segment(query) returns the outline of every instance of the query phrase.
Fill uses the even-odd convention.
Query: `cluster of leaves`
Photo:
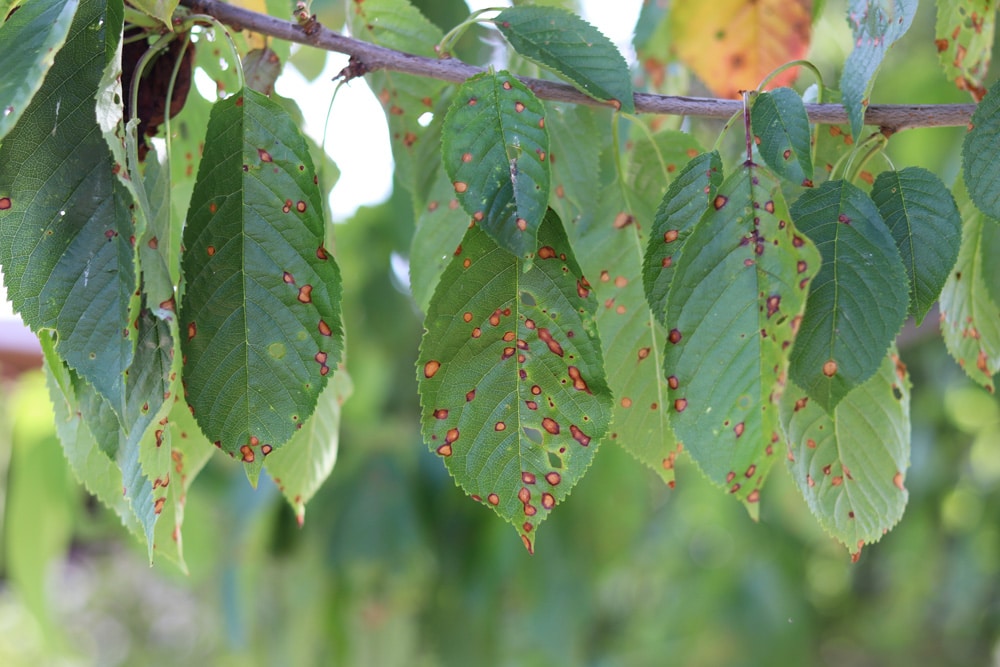
[[[856,40],[840,81],[847,126],[813,127],[800,94],[786,87],[746,95],[742,121],[747,152],[734,156],[705,150],[694,135],[636,117],[630,70],[615,46],[595,28],[564,8],[516,6],[485,18],[512,47],[507,69],[484,71],[458,86],[386,70],[367,75],[386,111],[399,182],[411,193],[417,225],[410,258],[412,297],[427,316],[417,364],[425,440],[467,494],[513,524],[530,552],[540,524],[583,476],[603,440],[619,444],[673,485],[676,457],[685,451],[709,479],[756,512],[767,473],[782,456],[818,521],[855,554],[898,522],[905,506],[909,442],[909,380],[893,344],[908,316],[920,322],[940,298],[944,341],[960,365],[990,391],[1000,360],[1000,294],[989,261],[1000,213],[1000,180],[990,168],[999,153],[1000,89],[981,90],[992,41],[992,3],[941,0],[937,47],[949,76],[982,100],[963,147],[963,175],[953,195],[935,174],[917,167],[872,174],[865,169],[889,133],[865,133],[864,117],[873,83],[887,49],[907,31],[916,0],[851,1],[848,16]],[[332,251],[323,193],[331,184],[323,152],[302,134],[296,104],[270,93],[289,45],[267,47],[210,27],[172,2],[30,0],[0,24],[0,100],[0,262],[13,306],[42,340],[61,439],[73,471],[153,550],[179,558],[185,490],[216,446],[244,463],[252,483],[265,468],[299,512],[334,464],[340,404],[350,389],[342,368],[341,279]],[[813,3],[731,2],[731,12],[678,0],[666,14],[648,2],[637,29],[636,47],[654,90],[669,85],[662,73],[678,59],[721,95],[755,86],[772,68],[805,55]],[[431,56],[453,42],[405,0],[355,0],[346,15],[353,36],[400,51]],[[542,72],[564,79],[594,101],[590,107],[540,100],[516,75]],[[785,49],[746,40],[758,32],[719,18],[789,33]],[[220,86],[219,100],[206,100],[190,86],[193,70],[203,70]],[[227,44],[243,55],[242,66],[219,66]],[[310,35],[319,27],[301,2],[299,22]],[[792,84],[795,72],[783,69],[773,83]],[[161,123],[166,141],[146,142]],[[725,58],[704,47],[714,39]]]

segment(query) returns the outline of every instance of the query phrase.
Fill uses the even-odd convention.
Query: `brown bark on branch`
[[[389,70],[458,83],[485,70],[454,59],[433,59],[400,52],[350,38],[325,28],[313,29],[310,35],[298,24],[251,11],[216,0],[180,0],[180,4],[197,13],[208,14],[236,30],[245,29],[262,34],[351,56],[358,71]],[[879,126],[887,135],[908,128],[929,127],[963,126],[968,124],[977,105],[971,104],[873,105],[867,109],[865,124]],[[742,101],[736,100],[702,98],[636,93],[635,106],[639,113],[682,115],[727,119],[742,109]],[[568,84],[525,77],[519,77],[539,98],[595,106],[608,106],[587,96]],[[839,104],[807,104],[806,109],[812,122],[826,124],[842,124],[848,121],[844,107]]]

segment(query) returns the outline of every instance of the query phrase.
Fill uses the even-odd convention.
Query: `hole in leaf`
[[[550,467],[558,469],[561,469],[563,466],[562,460],[559,456],[552,452],[548,452],[548,458]]]
[[[528,427],[523,427],[523,431],[526,438],[533,442],[537,444],[542,444],[542,436],[540,431],[536,429]]]
[[[532,307],[536,305],[536,301],[530,293],[526,292],[521,292],[520,296],[522,304],[526,306]]]

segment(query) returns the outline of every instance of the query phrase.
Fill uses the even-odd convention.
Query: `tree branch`
[[[197,13],[208,14],[237,31],[245,29],[269,36],[348,55],[355,60],[355,71],[387,70],[459,83],[485,70],[454,59],[433,59],[396,51],[347,37],[323,27],[308,33],[298,24],[251,11],[216,0],[180,0],[180,4]],[[977,105],[971,104],[892,105],[872,105],[867,109],[865,124],[879,126],[887,135],[906,128],[964,126],[968,124]],[[727,119],[742,110],[742,101],[637,93],[635,97],[635,108],[641,113],[680,115]],[[539,98],[593,106],[609,106],[583,94],[569,84],[524,77],[519,77]],[[843,124],[848,122],[847,113],[841,104],[806,104],[806,110],[812,122],[824,124]]]

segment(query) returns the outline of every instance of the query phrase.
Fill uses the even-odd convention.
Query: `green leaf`
[[[1000,219],[1000,177],[996,165],[998,155],[997,144],[997,137],[1000,132],[1000,84],[995,84],[980,103],[972,116],[971,129],[965,137],[962,149],[962,160],[964,181],[971,199],[980,210],[992,219]]]
[[[429,194],[428,202],[417,218],[417,224],[411,244],[410,261],[410,284],[413,297],[418,307],[425,313],[440,278],[462,240],[471,221],[469,215],[459,204],[452,183],[443,169],[438,169],[436,179]]]
[[[269,96],[273,92],[275,83],[282,70],[282,62],[276,53],[269,48],[253,49],[243,57],[242,64],[247,87]]]
[[[181,307],[181,332],[187,399],[204,434],[230,455],[242,458],[252,481],[257,479],[264,455],[283,444],[311,414],[328,375],[339,359],[342,346],[340,270],[323,245],[325,229],[321,198],[308,149],[295,124],[277,104],[253,90],[248,89],[216,104],[210,117],[204,151],[184,233],[185,254],[182,265],[187,287]]]
[[[792,216],[801,231],[812,239],[822,253],[823,265],[810,290],[808,304],[791,358],[791,378],[829,413],[851,391],[876,373],[887,349],[900,330],[907,313],[909,295],[906,273],[894,240],[871,199],[857,187],[839,180],[826,182],[816,189],[806,191],[791,207]]]
[[[683,255],[677,265],[667,301],[667,339],[664,367],[672,397],[671,421],[678,438],[710,480],[738,497],[755,516],[762,483],[781,450],[781,431],[776,403],[785,385],[789,352],[805,305],[807,289],[820,264],[820,256],[809,240],[794,229],[776,177],[752,163],[743,164],[720,185],[709,209],[688,237]]]
[[[179,4],[179,0],[130,0],[130,4],[137,9],[149,16],[157,20],[168,29],[172,29],[172,17],[174,12]]]
[[[685,242],[695,226],[716,196],[717,189],[723,182],[722,162],[718,152],[700,154],[689,162],[671,183],[654,217],[649,240],[644,257],[642,275],[646,299],[653,314],[661,324],[665,324],[667,297],[674,277],[676,264],[682,256]]]
[[[810,186],[813,178],[813,166],[811,154],[811,132],[808,118],[801,97],[791,88],[778,88],[770,92],[759,93],[754,100],[751,113],[752,129],[761,157],[779,176],[797,185]]]
[[[852,134],[855,140],[860,136],[865,110],[870,102],[868,98],[876,74],[890,46],[908,30],[916,13],[917,0],[849,0],[848,19],[852,29],[855,42],[854,48],[846,60],[841,77],[841,87],[844,105],[848,112]]]
[[[520,55],[559,74],[581,91],[597,100],[608,101],[617,109],[629,113],[635,113],[630,74],[626,62],[613,43],[597,29],[573,13],[562,9],[533,6],[507,8],[497,16],[494,22],[505,38]]]
[[[0,26],[0,113],[0,141],[16,125],[43,82],[66,38],[78,6],[78,0],[35,0],[17,11],[10,20]]]
[[[660,204],[667,186],[679,168],[703,152],[703,147],[697,139],[689,133],[669,129],[658,132],[650,137],[646,136],[636,142],[629,152],[629,161],[626,169],[627,181],[633,196],[637,198],[636,205],[653,213]]]
[[[365,75],[368,83],[385,110],[388,123],[397,179],[414,194],[419,191],[418,185],[427,166],[420,156],[424,145],[431,142],[433,147],[438,146],[432,130],[420,121],[423,115],[434,111],[434,102],[446,87],[447,83],[427,78],[381,70]],[[442,32],[407,0],[367,0],[362,3],[353,3],[348,14],[348,23],[352,34],[359,39],[384,47],[426,57],[436,57],[434,46],[442,40]]]
[[[961,217],[951,193],[935,174],[918,167],[908,167],[898,172],[888,171],[879,175],[872,190],[872,198],[894,239],[906,269],[910,287],[909,312],[919,324],[936,300],[957,258],[961,239]]]
[[[498,246],[478,225],[469,228],[459,252],[444,273],[428,309],[418,365],[424,439],[443,460],[458,484],[476,500],[490,507],[516,527],[529,551],[533,551],[536,527],[567,494],[585,472],[610,422],[611,396],[604,379],[604,367],[594,317],[596,303],[582,284],[582,277],[556,214],[548,213],[540,229],[536,259],[530,268]]]
[[[76,14],[66,43],[18,125],[7,135],[0,150],[0,263],[4,267],[5,285],[16,310],[35,333],[52,328],[58,333],[58,353],[108,400],[120,416],[123,404],[123,374],[131,361],[130,304],[137,285],[133,264],[131,200],[113,173],[113,161],[96,122],[94,99],[105,63],[101,55],[110,41],[116,43],[121,29],[121,15],[113,16],[103,1],[85,2]]]
[[[839,403],[831,415],[810,400],[804,391],[793,384],[787,390],[781,403],[782,420],[789,440],[788,463],[792,476],[812,512],[827,531],[847,546],[851,553],[857,555],[865,543],[875,543],[902,518],[908,497],[903,481],[910,454],[910,383],[905,367],[893,349],[880,364],[878,372]]]
[[[470,78],[459,89],[445,119],[442,147],[444,164],[462,206],[485,231],[504,248],[522,258],[531,259],[538,228],[546,212],[550,180],[547,158],[549,143],[544,124],[544,108],[533,93],[508,72],[489,71]]]
[[[985,94],[984,81],[989,69],[994,41],[996,18],[996,5],[994,0],[936,0],[937,14],[935,33],[939,62],[945,74],[959,89],[969,91],[978,102]]]
[[[1000,224],[986,217],[972,202],[963,182],[959,179],[954,191],[963,219],[962,240],[956,265],[949,275],[940,296],[942,334],[948,351],[970,378],[993,393],[995,386],[993,378],[1000,369],[1000,305],[991,297],[988,280],[989,266],[995,264],[996,257],[985,252],[1000,231]]]
[[[353,389],[350,377],[341,367],[319,397],[315,413],[284,447],[276,451],[266,459],[265,469],[293,508],[300,525],[304,522],[306,504],[313,496],[332,471],[337,458],[341,409],[342,404],[350,395]]]
[[[595,110],[581,105],[560,105],[545,102],[546,117],[552,121],[547,124],[550,143],[549,156],[551,187],[549,204],[568,226],[596,209],[599,191],[594,185],[599,182],[600,170],[600,134],[595,117]]]

